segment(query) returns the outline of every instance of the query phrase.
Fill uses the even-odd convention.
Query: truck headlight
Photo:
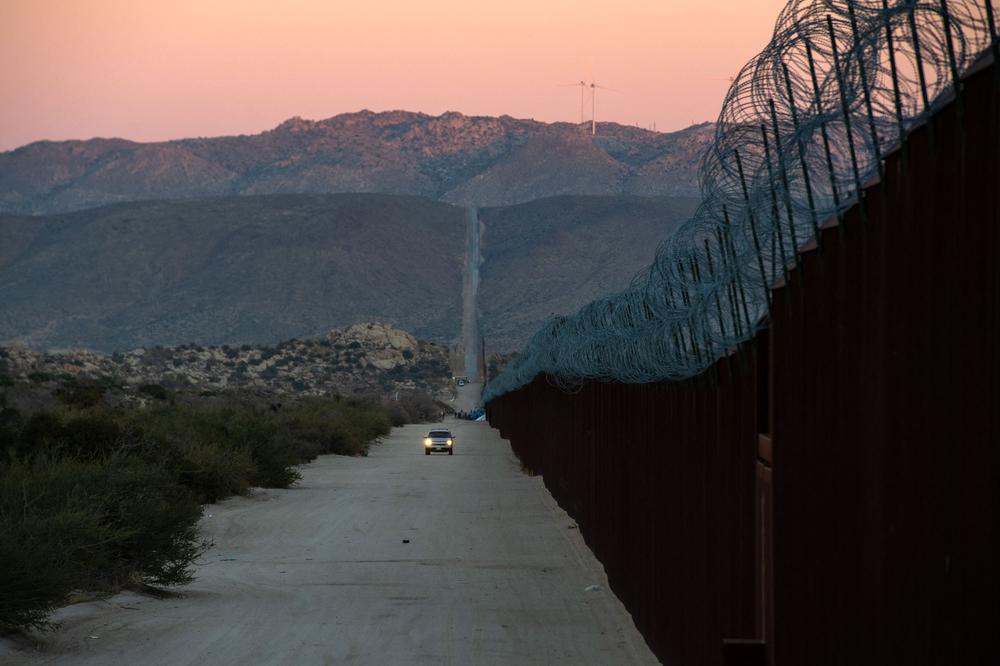
[[[447,445],[450,446],[452,446],[453,442],[451,439],[448,439],[447,441]]]
[[[430,445],[431,447],[432,442],[430,438],[425,438],[424,441],[424,445],[429,447]]]

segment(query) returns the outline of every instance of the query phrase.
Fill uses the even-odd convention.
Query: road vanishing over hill
[[[479,360],[481,340],[478,307],[478,294],[480,283],[481,253],[481,225],[476,207],[466,208],[467,230],[467,247],[465,273],[463,288],[463,311],[461,332],[465,371],[466,376],[471,380],[476,381],[479,375]]]
[[[484,423],[448,422],[458,438],[454,455],[423,456],[421,439],[428,426],[399,427],[366,458],[325,456],[304,468],[302,481],[290,490],[263,490],[205,508],[204,533],[216,543],[197,567],[197,580],[173,598],[159,599],[127,592],[106,601],[77,604],[56,613],[63,628],[43,636],[37,650],[5,655],[23,664],[123,665],[144,664],[618,664],[656,663],[620,602],[609,592],[603,569],[584,544],[574,524],[555,503],[538,478],[524,474],[506,442]]]
[[[470,412],[480,406],[483,386],[481,382],[480,361],[482,343],[478,299],[482,258],[481,247],[482,227],[476,207],[465,208],[467,225],[466,252],[463,283],[461,336],[459,348],[462,352],[462,361],[464,368],[464,374],[470,383],[463,387],[458,388],[455,404],[456,409],[463,412]]]

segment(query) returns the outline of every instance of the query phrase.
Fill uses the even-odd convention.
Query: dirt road
[[[479,364],[481,334],[479,325],[478,302],[478,295],[480,280],[481,250],[481,225],[476,207],[466,208],[468,228],[467,235],[467,249],[465,279],[463,287],[463,315],[461,329],[461,339],[466,377],[474,381],[478,381],[480,371]]]
[[[464,386],[456,388],[455,408],[461,411],[470,412],[480,406],[483,386],[480,382],[470,382]]]
[[[263,491],[210,506],[203,521],[205,532],[215,543],[198,568],[198,580],[183,590],[183,597],[160,600],[134,594],[69,607],[58,614],[65,626],[46,637],[34,653],[6,654],[17,664],[140,664],[603,664],[656,663],[621,605],[608,590],[603,570],[586,548],[569,518],[556,506],[538,478],[523,475],[507,444],[484,423],[450,422],[457,436],[455,455],[423,456],[420,439],[426,426],[399,428],[367,458],[324,457],[305,468],[301,484],[287,491]]]

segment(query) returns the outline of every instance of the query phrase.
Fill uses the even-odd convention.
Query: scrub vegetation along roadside
[[[17,409],[0,400],[0,633],[48,626],[50,612],[78,594],[101,596],[125,588],[178,585],[192,581],[192,563],[208,546],[197,529],[203,504],[247,492],[252,486],[286,488],[299,479],[298,465],[323,454],[365,455],[372,442],[384,435],[399,418],[377,398],[317,397],[285,398],[282,404],[235,397],[205,405],[173,400],[145,407],[112,407],[102,401],[68,401],[56,407],[34,410]]]

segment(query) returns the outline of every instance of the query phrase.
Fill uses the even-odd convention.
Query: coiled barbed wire
[[[554,318],[537,331],[524,349],[484,391],[485,401],[521,387],[543,372],[568,388],[586,380],[640,383],[688,378],[702,372],[729,349],[752,337],[770,308],[770,288],[794,264],[798,250],[810,239],[818,241],[820,223],[840,215],[856,201],[863,186],[879,175],[883,156],[951,94],[959,94],[959,77],[987,47],[998,53],[995,0],[790,0],[778,16],[771,42],[736,75],[720,111],[714,140],[702,160],[698,177],[703,201],[692,217],[660,245],[652,265],[635,277],[627,290],[593,301],[571,316]]]

